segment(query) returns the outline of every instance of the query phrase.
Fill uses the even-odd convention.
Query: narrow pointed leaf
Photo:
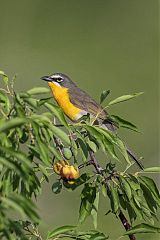
[[[129,165],[130,167],[131,163],[131,162],[128,156],[128,154],[125,146],[123,142],[120,138],[117,137],[116,140],[116,144],[119,150],[122,154],[124,157],[126,161]]]
[[[55,135],[56,136],[58,137],[66,143],[70,145],[71,143],[69,138],[67,134],[59,128],[51,124],[49,126],[50,129]]]
[[[28,94],[32,95],[43,94],[48,93],[51,91],[47,88],[43,87],[35,87],[37,88],[33,88],[27,91]]]
[[[78,226],[66,225],[61,227],[60,227],[53,230],[48,233],[47,239],[54,238],[59,235],[67,233],[69,231],[75,230],[74,229]]]
[[[143,92],[141,92],[137,93],[128,95],[124,95],[117,98],[113,100],[108,104],[109,106],[112,105],[122,102],[132,99],[143,94]]]
[[[5,132],[3,131],[9,130],[13,128],[15,128],[22,125],[23,124],[24,124],[29,121],[28,119],[24,118],[20,118],[16,117],[18,118],[14,118],[5,122],[1,127],[0,125],[0,132]]]
[[[97,191],[96,196],[93,206],[91,213],[93,221],[94,228],[97,229],[97,218],[98,214],[99,200],[99,191],[98,193]]]
[[[156,185],[154,181],[152,181],[154,180],[150,178],[145,176],[142,176],[138,178],[141,179],[144,184],[149,188],[153,195],[157,200],[157,204],[158,202],[160,205],[160,195],[159,190],[158,190]]]
[[[113,187],[115,186],[110,185],[111,195],[110,199],[111,201],[111,206],[113,213],[115,213],[116,214],[119,208],[119,203],[120,205],[118,193],[117,190],[117,188]]]
[[[160,228],[156,227],[153,226],[148,224],[143,223],[138,225],[137,225],[133,227],[132,228],[132,229],[128,231],[123,235],[128,235],[142,233],[160,233]]]
[[[130,122],[126,120],[121,118],[121,117],[114,115],[113,116],[112,114],[111,119],[113,119],[113,121],[117,122],[120,127],[127,128],[134,131],[139,132],[137,127],[133,124]]]
[[[122,192],[123,190],[128,198],[129,201],[132,197],[132,192],[131,188],[129,184],[123,176],[119,176],[122,186]]]
[[[109,94],[110,92],[110,90],[105,90],[101,93],[100,100],[100,104],[104,101]]]
[[[53,104],[45,102],[44,105],[44,106],[52,112],[59,120],[66,128],[69,128],[68,124],[65,118],[63,113],[59,107]]]
[[[146,168],[142,171],[145,172],[156,173],[160,173],[160,167],[148,167],[150,168]]]

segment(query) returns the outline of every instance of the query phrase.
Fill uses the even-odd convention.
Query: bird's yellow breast
[[[78,119],[81,111],[83,111],[82,110],[73,105],[70,101],[68,90],[69,89],[59,86],[52,82],[49,82],[48,84],[51,89],[52,92],[55,99],[58,104],[62,109],[65,114],[73,121]]]

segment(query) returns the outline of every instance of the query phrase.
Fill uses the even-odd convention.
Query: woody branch
[[[90,150],[89,152],[91,160],[90,161],[90,165],[91,163],[94,167],[97,173],[103,176],[103,171],[101,170],[103,170],[101,166],[99,164],[95,156],[94,152]],[[131,229],[131,226],[127,219],[122,211],[121,209],[118,216],[120,220],[126,231],[127,231]],[[136,238],[134,234],[130,234],[129,237],[130,240],[136,240]],[[110,192],[109,187],[108,189],[107,178],[105,178],[105,183],[107,191]]]

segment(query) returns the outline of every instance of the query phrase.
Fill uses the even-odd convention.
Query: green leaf
[[[113,213],[115,213],[116,214],[119,209],[119,203],[120,205],[118,193],[117,190],[117,189],[118,188],[114,187],[111,183],[110,188],[111,193],[110,198],[111,202],[111,206]]]
[[[92,151],[95,152],[97,151],[97,147],[95,143],[94,142],[89,140],[89,137],[86,142],[87,142],[87,144]]]
[[[40,133],[41,139],[42,141],[46,141],[47,143],[51,143],[50,142],[52,138],[51,138],[47,127],[41,127],[43,128],[39,129],[41,133],[41,135]]]
[[[0,75],[3,75],[1,76],[5,75],[4,71],[1,71],[0,69]]]
[[[98,193],[97,191],[96,196],[93,206],[91,213],[93,220],[93,224],[95,229],[97,229],[97,217],[98,213],[99,201],[99,191]]]
[[[39,169],[40,171],[43,175],[46,181],[49,182],[48,177],[49,177],[49,173],[47,172],[46,167],[41,164],[38,164]]]
[[[43,94],[48,93],[51,91],[47,88],[43,87],[35,87],[37,88],[33,88],[27,91],[27,94],[32,95]]]
[[[143,213],[141,209],[142,208],[139,208],[135,200],[135,197],[134,200],[132,198],[129,203],[129,208],[132,208],[134,210],[136,218],[135,216],[135,219],[139,218],[139,220],[142,220],[143,218]]]
[[[67,122],[65,118],[63,113],[59,107],[53,104],[45,102],[44,105],[44,106],[52,112],[59,120],[65,127],[69,129],[68,123]]]
[[[6,110],[7,114],[9,113],[11,106],[10,100],[9,99],[7,95],[2,91],[0,91],[0,101],[1,107],[2,105],[5,110]]]
[[[69,145],[71,145],[70,139],[69,138],[67,134],[59,128],[51,124],[48,126],[51,131],[52,131],[55,136],[60,138],[62,140]]]
[[[124,157],[126,161],[129,165],[130,167],[131,163],[131,162],[128,156],[127,150],[125,145],[120,138],[116,137],[116,144],[119,150]]]
[[[50,165],[51,161],[50,157],[49,156],[48,146],[41,140],[39,132],[39,125],[36,123],[32,123],[32,126],[34,131],[33,131],[35,136],[36,142],[36,146],[38,149],[39,158],[48,166]]]
[[[17,210],[19,211],[23,218],[25,215],[31,219],[33,221],[37,222],[39,221],[39,217],[36,212],[35,209],[36,208],[34,203],[29,199],[26,198],[21,195],[15,194],[13,194],[7,197],[3,197],[1,198],[4,203],[5,203],[7,208],[11,207],[12,209]]]
[[[110,156],[117,160],[118,161],[119,161],[118,156],[117,158],[113,143],[111,143],[106,137],[103,141],[106,153],[110,154]]]
[[[11,194],[10,199],[13,200],[22,207],[27,217],[28,216],[32,221],[37,222],[39,221],[39,217],[35,210],[36,210],[36,206],[35,205],[31,200],[26,198],[26,197],[21,196],[23,195],[14,195],[12,196]]]
[[[131,224],[136,220],[137,216],[136,211],[133,209],[137,207],[133,207],[133,203],[129,204],[131,203],[127,201],[124,201],[124,198],[120,198],[121,205],[123,208],[124,209],[128,211],[128,213]]]
[[[87,183],[86,183],[83,190],[82,189],[81,198],[81,203],[79,213],[79,223],[83,223],[88,216],[90,215],[93,208],[93,206],[96,196],[96,188],[91,186]]]
[[[72,239],[83,240],[104,240],[109,239],[109,237],[105,235],[105,234],[95,230],[86,231],[80,232],[82,231],[77,231],[77,229],[75,234],[73,233],[69,233],[69,235]]]
[[[134,131],[139,132],[137,127],[135,125],[128,121],[121,118],[121,117],[114,115],[112,115],[111,118],[114,122],[118,123],[119,126],[125,128],[127,128]]]
[[[72,157],[72,150],[71,152],[70,148],[65,148],[67,147],[63,148],[63,154],[65,158],[65,159],[70,160]]]
[[[46,125],[46,128],[50,123],[52,125],[53,124],[49,118],[47,118],[49,117],[43,114],[40,115],[36,114],[32,114],[30,117],[30,119],[34,120],[34,122],[38,123],[39,126]]]
[[[130,174],[129,173],[129,178],[126,178],[126,179],[131,187],[132,190],[133,188],[133,191],[136,191],[140,189],[140,184],[137,178],[134,176]]]
[[[29,121],[27,118],[20,118],[16,117],[18,118],[12,118],[11,120],[7,120],[1,127],[0,125],[0,132],[5,132],[3,131],[9,130],[13,128],[15,128],[22,125],[23,124],[24,124]]]
[[[30,98],[25,98],[24,100],[27,104],[28,102],[28,105],[34,108],[37,108],[38,106],[38,100],[37,100],[33,98],[28,97]]]
[[[154,180],[150,178],[145,176],[142,176],[138,178],[147,186],[147,187],[152,193],[154,197],[155,200],[160,207],[160,194],[154,181],[152,181]]]
[[[143,169],[143,172],[156,173],[160,173],[160,167],[149,167],[151,168],[147,168]]]
[[[10,169],[14,170],[19,176],[21,176],[22,179],[26,180],[26,179],[28,175],[28,173],[23,170],[17,163],[18,162],[12,161],[10,161],[12,160],[5,157],[0,157],[0,163],[9,168]]]
[[[86,124],[82,126],[92,135],[96,138],[97,138],[101,139],[101,135],[98,131],[99,128],[97,126],[97,128],[94,126],[88,125]]]
[[[25,216],[24,209],[19,205],[21,204],[16,204],[18,203],[13,200],[6,197],[1,197],[1,200],[4,205],[5,203],[5,207],[8,208],[8,207],[13,209],[19,212],[24,219]]]
[[[153,224],[154,224],[154,223],[151,213],[150,209],[145,198],[144,199],[143,191],[141,190],[137,190],[139,191],[134,192],[133,197],[136,204],[139,209],[141,209],[141,212],[144,220],[146,220],[146,217],[150,223]]]
[[[52,188],[53,193],[58,194],[61,192],[62,188],[62,184],[59,180],[58,182],[53,183]]]
[[[153,197],[151,192],[146,186],[146,184],[145,186],[142,182],[140,185],[143,192],[144,197],[151,211],[151,212],[155,213],[157,209],[157,204]]]
[[[94,129],[99,133],[98,137],[97,135],[98,138],[100,134],[100,136],[102,138],[103,137],[104,139],[104,137],[108,139],[108,141],[109,141],[114,144],[116,144],[116,136],[110,131],[109,130],[94,126],[89,126],[93,128],[91,129]],[[88,129],[88,126],[87,127]]]
[[[0,75],[2,75],[4,83],[7,84],[8,84],[8,79],[9,81],[8,76],[3,72],[5,71],[0,71]]]
[[[119,138],[110,131],[106,129],[103,129],[99,127],[86,125],[83,127],[85,128],[91,133],[93,137],[96,137],[100,142],[101,140],[101,146],[105,146],[104,147],[108,153],[110,153],[111,156],[117,160],[119,160],[118,159],[114,150],[114,145],[118,148],[124,157],[127,162],[131,165],[131,163],[129,159],[127,151],[125,146],[121,139]]]
[[[36,134],[37,141],[35,142],[37,142],[37,146],[39,150],[40,158],[47,166],[50,166],[51,162],[51,160],[49,156],[48,146],[46,146],[46,144],[41,141]]]
[[[117,98],[113,100],[108,104],[109,106],[115,104],[126,101],[141,95],[144,93],[142,92],[137,93],[128,95],[124,95]]]
[[[135,193],[134,191],[133,198],[135,203],[139,209],[141,209],[142,195],[140,196],[138,195],[138,191],[141,192],[140,191],[140,190],[136,191]]]
[[[29,169],[31,170],[32,169],[32,165],[30,159],[28,158],[27,157],[25,154],[17,150],[16,152],[13,148],[7,148],[3,146],[2,148],[0,145],[0,149],[2,153],[4,150],[4,152],[9,154],[13,157],[17,158],[18,161],[22,163],[23,163],[23,167],[25,166]]]
[[[139,224],[133,227],[132,228],[132,229],[126,232],[125,233],[124,235],[138,234],[141,233],[160,233],[160,228],[152,226],[148,224],[144,223],[140,224]]]
[[[109,94],[110,92],[110,90],[105,90],[101,93],[100,100],[100,104],[104,101]]]
[[[51,153],[54,154],[55,158],[59,160],[62,160],[62,157],[58,150],[53,146],[48,145],[48,147]]]
[[[66,225],[65,226],[59,227],[49,232],[48,233],[47,239],[54,238],[57,236],[59,236],[59,235],[67,233],[69,231],[75,230],[74,229],[78,226]]]
[[[102,233],[98,232],[93,234],[92,234],[90,238],[88,239],[91,240],[105,240],[109,238]]]
[[[43,98],[39,100],[38,104],[39,106],[44,105],[44,103],[48,102],[52,99],[54,98],[52,97],[46,97],[48,98]]]
[[[120,181],[122,185],[122,192],[123,190],[128,198],[129,201],[132,197],[132,192],[131,188],[129,184],[123,176],[119,176]]]
[[[82,153],[82,157],[85,163],[86,159],[87,161],[88,155],[88,150],[87,145],[83,138],[80,136],[79,136],[76,141],[77,141]]]
[[[107,193],[106,186],[107,185],[103,184],[101,189],[102,193],[105,198],[107,197]]]

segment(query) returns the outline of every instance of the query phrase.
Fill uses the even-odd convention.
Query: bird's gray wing
[[[95,116],[99,113],[98,118],[102,119],[102,120],[106,119],[107,115],[107,112],[103,110],[103,108],[93,99],[84,91],[81,89],[76,87],[69,90],[69,94],[71,103],[81,109]]]

